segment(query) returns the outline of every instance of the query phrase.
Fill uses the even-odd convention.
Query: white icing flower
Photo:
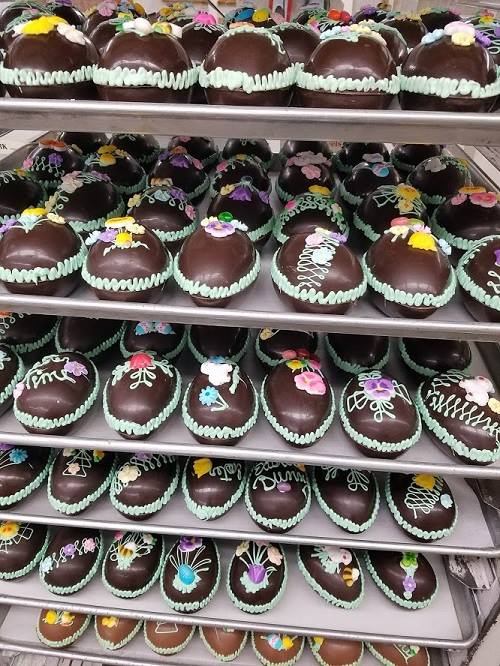
[[[215,386],[220,386],[230,381],[233,367],[231,364],[223,363],[216,363],[212,361],[206,361],[201,366],[201,372],[207,375],[211,384]]]
[[[154,540],[152,534],[146,533],[142,535],[142,540],[143,538],[144,543],[149,545],[153,543]]]
[[[441,505],[445,508],[447,509],[452,507],[453,505],[453,500],[449,494],[445,493],[446,494],[441,495],[440,500]]]
[[[425,171],[429,171],[433,173],[439,172],[446,169],[446,165],[441,161],[440,157],[436,156],[428,159],[425,165]]]
[[[342,563],[347,566],[352,560],[352,556],[349,550],[341,548],[334,546],[325,546],[325,550],[327,553],[330,560],[335,563]]]
[[[86,44],[86,42],[84,34],[74,26],[70,24],[64,23],[58,23],[57,26],[57,30],[64,38],[73,43],[84,45]]]
[[[151,34],[153,31],[153,27],[151,23],[145,18],[140,17],[131,21],[127,21],[123,23],[123,32],[134,32],[141,36],[145,36]]]

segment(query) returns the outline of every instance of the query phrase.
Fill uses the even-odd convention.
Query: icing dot
[[[277,490],[281,493],[286,493],[291,491],[291,487],[290,483],[286,482],[279,482],[277,485]]]

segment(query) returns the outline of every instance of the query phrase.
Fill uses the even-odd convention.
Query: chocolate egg
[[[397,67],[402,65],[408,54],[408,46],[402,34],[398,29],[383,22],[375,23],[369,20],[360,22],[361,27],[367,27],[373,31],[379,33],[381,37],[385,40],[388,49]]]
[[[443,203],[449,198],[454,196],[460,188],[469,184],[470,180],[469,169],[464,161],[448,155],[440,155],[426,159],[418,164],[408,176],[407,183],[420,191],[423,203],[427,206],[436,206]]]
[[[297,525],[305,516],[309,510],[311,502],[311,488],[308,476],[303,465],[288,464],[264,461],[256,463],[249,473],[245,489],[245,505],[253,521],[265,531],[281,533],[288,531]]]
[[[348,382],[343,391],[339,408],[341,422],[345,432],[363,453],[370,457],[395,458],[420,440],[421,432],[421,422],[419,414],[405,385],[377,370],[359,374]]]
[[[328,333],[325,337],[325,345],[328,355],[336,366],[345,372],[355,374],[372,370],[379,370],[385,367],[389,360],[389,337],[379,336]]]
[[[278,242],[283,243],[291,236],[300,233],[313,233],[317,227],[348,237],[349,228],[344,218],[341,207],[330,198],[327,188],[324,192],[310,192],[302,194],[286,203],[284,208],[277,217],[274,224],[273,233]]]
[[[62,648],[70,645],[83,635],[90,623],[92,616],[84,614],[60,610],[44,608],[40,610],[36,631],[39,640],[46,645],[52,648]]]
[[[261,160],[265,168],[269,168],[272,160],[273,154],[269,144],[266,139],[250,139],[237,138],[233,139],[228,139],[225,144],[222,153],[222,158],[227,159],[242,154],[256,157]]]
[[[82,317],[74,317],[68,316],[60,319],[56,329],[55,342],[57,352],[62,353],[67,351],[83,353],[88,359],[98,357],[111,348],[119,340],[123,324],[121,320],[105,319],[97,319]]]
[[[71,527],[58,527],[48,544],[45,555],[41,561],[39,567],[40,579],[45,588],[54,594],[62,595],[73,594],[87,585],[94,576],[100,564],[103,553],[103,543],[101,533],[97,530],[86,529]]]
[[[219,553],[216,544],[212,539],[183,536],[172,546],[165,559],[161,575],[161,591],[164,599],[170,608],[180,613],[193,613],[205,607],[211,600],[217,591],[221,575]]]
[[[307,639],[312,653],[317,662],[322,666],[360,666],[364,653],[364,646],[363,642],[338,639],[325,638],[321,636],[314,636]]]
[[[107,136],[105,133],[97,132],[93,132],[61,131],[57,136],[58,140],[63,142],[75,149],[75,146],[82,154],[87,155],[96,151],[103,145],[107,144]]]
[[[441,444],[446,451],[466,463],[481,465],[491,464],[500,458],[500,401],[495,395],[495,389],[492,383],[487,377],[479,376],[474,377],[455,370],[450,370],[423,381],[417,392],[416,401],[424,423],[432,438],[436,443]]]
[[[125,197],[133,195],[145,188],[147,180],[146,174],[143,168],[131,155],[111,144],[107,144],[98,148],[96,152],[88,156],[85,162],[85,170],[94,173],[96,172],[108,176],[119,193]]]
[[[187,344],[189,349],[198,363],[203,363],[215,357],[220,357],[234,363],[238,363],[244,355],[249,343],[250,337],[248,329],[237,327],[205,326],[193,324],[189,329]]]
[[[374,156],[373,161],[367,162],[365,161],[358,164],[354,167],[349,175],[340,183],[339,190],[340,199],[347,210],[354,211],[363,201],[367,196],[381,186],[388,185],[397,186],[400,182],[400,176],[392,164],[378,160],[378,156]]]
[[[306,351],[310,356],[316,352],[318,344],[318,333],[301,331],[288,331],[286,330],[265,328],[260,330],[255,341],[255,352],[258,358],[265,367],[273,367],[279,364],[284,358],[283,354],[290,351]]]
[[[208,137],[175,136],[169,141],[168,148],[170,151],[178,146],[183,146],[186,150],[188,154],[197,159],[202,163],[204,169],[206,170],[213,166],[217,161],[219,156],[219,151],[213,139]],[[196,18],[190,26],[190,31],[194,28],[195,33],[200,31],[197,27]],[[183,28],[182,42],[184,46],[185,42],[188,32]],[[216,26],[209,26],[214,30],[211,32],[216,32]],[[194,63],[193,64],[199,65],[202,61]]]
[[[218,39],[225,30],[225,26],[215,23],[217,19],[207,12],[199,12],[197,15],[188,19],[189,23],[182,28],[182,33],[181,42],[193,65],[199,67],[202,63]],[[206,104],[206,98],[204,90],[200,87],[198,83],[195,83],[192,90],[192,95],[191,102],[198,104]],[[200,159],[199,155],[194,155]],[[214,17],[208,19],[205,17]]]
[[[422,38],[427,34],[427,29],[418,14],[412,14],[396,13],[395,15],[385,18],[383,23],[398,30],[401,34],[406,42],[408,47],[410,50],[414,48],[420,43]]]
[[[441,477],[428,474],[408,474],[392,473],[387,476],[385,488],[386,497],[389,508],[394,518],[400,527],[418,541],[434,541],[450,535],[454,529],[457,521],[457,507],[451,490],[446,481]]]
[[[189,154],[184,146],[180,145],[170,150],[164,150],[159,154],[158,159],[150,174],[150,185],[164,185],[173,186],[180,189],[186,193],[188,201],[194,204],[200,203],[203,198],[205,193],[209,186],[210,180],[203,168],[201,161]]]
[[[234,184],[243,181],[249,182],[260,191],[270,193],[271,189],[271,182],[262,162],[257,157],[241,154],[220,162],[216,167],[216,172],[212,179],[210,193],[212,197],[219,193],[225,186]]]
[[[237,658],[243,650],[247,641],[247,632],[229,627],[205,626],[199,626],[200,637],[208,651],[220,661],[229,662]]]
[[[14,390],[14,416],[29,433],[60,435],[68,433],[83,417],[91,408],[97,397],[99,386],[99,379],[96,367],[92,361],[81,354],[74,352],[66,352],[45,356],[42,360],[34,364]]]
[[[463,294],[465,305],[474,318],[479,321],[500,322],[500,235],[487,237],[476,242],[472,248],[462,257],[457,268],[457,277]]]
[[[144,621],[144,640],[147,646],[156,653],[164,655],[169,655],[176,654],[184,649],[189,643],[194,635],[196,628],[194,625],[180,624],[151,620]]]
[[[447,7],[425,7],[420,12],[421,19],[429,32],[433,32],[434,30],[443,29],[449,22],[460,21],[461,18],[457,11]],[[411,666],[415,666],[412,663]]]
[[[72,0],[53,0],[47,4],[47,9],[51,11],[53,14],[62,18],[70,24],[76,26],[80,31],[85,21],[85,14],[73,4]]]
[[[304,636],[292,636],[274,633],[265,635],[258,632],[252,632],[251,638],[253,650],[257,658],[264,666],[284,664],[286,666],[292,666],[299,661],[302,655],[305,642]]]
[[[292,64],[303,64],[307,62],[315,49],[320,42],[319,36],[316,31],[309,26],[290,22],[283,22],[277,24],[270,29],[272,33],[277,34],[280,38]]]
[[[369,5],[364,6],[359,10],[353,14],[352,19],[352,23],[358,23],[363,21],[368,20],[376,22],[380,22],[384,20],[387,16],[390,10],[390,6],[379,4],[377,6]]]
[[[26,575],[36,567],[44,555],[48,541],[48,529],[46,525],[42,525],[27,523],[21,523],[10,520],[2,520],[0,524],[0,580],[10,580],[19,578]]]
[[[137,352],[146,351],[160,355],[163,359],[174,360],[178,357],[185,345],[187,337],[187,333],[184,324],[171,324],[165,321],[136,321],[131,322],[125,322],[120,341],[120,350],[124,358],[128,358]]]
[[[396,144],[391,151],[390,160],[404,178],[419,165],[423,161],[433,157],[439,157],[442,153],[444,146],[439,144]]]
[[[466,341],[454,340],[411,338],[399,338],[398,345],[401,357],[406,365],[417,374],[426,377],[432,377],[442,372],[454,369],[467,372],[472,359],[470,346]]]
[[[58,451],[51,464],[47,486],[48,498],[51,505],[55,510],[67,515],[75,515],[80,513],[97,500],[110,486],[115,457],[113,453],[96,450],[64,448]]]
[[[272,368],[262,384],[261,395],[262,408],[266,417],[273,428],[290,444],[297,447],[309,447],[326,433],[332,423],[335,409],[334,395],[326,377],[322,374],[320,361],[313,355],[305,354],[300,350],[289,360],[284,361]]]
[[[341,176],[348,175],[352,172],[353,168],[362,162],[372,163],[377,162],[387,162],[389,158],[389,152],[383,143],[369,143],[359,142],[353,143],[347,142],[342,144],[340,150],[332,155],[332,161],[336,170]]]
[[[105,588],[115,596],[125,598],[134,598],[143,594],[152,587],[159,577],[165,551],[162,536],[136,532],[116,532],[112,543],[107,550],[102,567],[102,581]]]
[[[388,598],[396,604],[410,610],[420,609],[429,606],[435,597],[438,590],[438,582],[435,572],[426,557],[422,553],[378,551],[365,551],[365,564],[374,582]]]
[[[262,541],[244,541],[238,545],[232,558],[229,567],[227,581],[227,590],[229,597],[235,606],[245,612],[253,614],[261,614],[273,608],[281,599],[284,593],[287,579],[287,564],[284,553],[280,545],[275,545]]]
[[[40,486],[47,476],[51,451],[50,448],[39,448],[31,447],[23,448],[1,442],[0,447],[0,506],[4,507],[13,506],[25,498]]]
[[[236,503],[243,493],[246,475],[244,463],[237,461],[230,461],[225,459],[207,458],[188,458],[184,467],[182,479],[182,489],[186,505],[189,511],[202,520],[213,520],[227,513]]]
[[[175,457],[162,454],[155,454],[141,452],[121,455],[117,468],[112,479],[110,491],[110,500],[113,505],[120,513],[133,520],[143,520],[160,510],[168,503],[177,487],[179,478],[179,468]]]
[[[0,217],[2,224],[11,217],[21,214],[25,208],[36,207],[42,206],[46,198],[46,193],[42,185],[35,176],[22,169],[0,170]]]
[[[142,620],[127,618],[120,618],[113,616],[95,616],[95,632],[97,640],[100,646],[108,650],[116,650],[122,648],[132,640],[142,627]]]
[[[42,351],[53,339],[55,334],[58,318],[54,316],[50,316],[34,314],[26,314],[3,311],[0,314],[0,342],[7,344],[10,348],[24,359],[34,356],[36,361],[39,359]]]
[[[160,145],[155,136],[147,134],[133,134],[119,133],[111,135],[110,143],[120,149],[125,151],[129,154],[146,170],[152,167],[156,160],[160,151]]]
[[[313,470],[312,487],[319,506],[334,523],[348,532],[355,533],[361,533],[368,529],[374,522],[378,513],[380,501],[380,495],[377,479],[372,472],[353,469],[344,469],[327,466],[315,466]]]
[[[310,140],[297,140],[289,139],[282,145],[279,156],[282,162],[286,162],[286,160],[300,153],[309,152],[314,154],[321,153],[328,159],[332,157],[332,152],[327,142],[326,141]]]
[[[333,188],[334,181],[330,172],[331,160],[321,153],[301,152],[288,158],[279,173],[276,183],[276,191],[281,201],[286,202],[291,200],[299,195],[319,189],[327,190],[331,192]]]
[[[13,393],[17,384],[21,381],[25,371],[24,363],[15,351],[6,345],[0,343],[0,415],[9,409],[13,401]]]
[[[421,646],[397,644],[379,643],[374,644],[367,642],[365,644],[368,650],[379,662],[388,666],[431,666],[430,656],[426,647]]]
[[[61,141],[48,138],[46,139],[40,139],[37,144],[28,154],[23,163],[23,169],[27,170],[28,174],[37,179],[47,192],[51,193],[60,185],[62,177],[66,174],[75,171],[79,171],[85,166],[81,156],[76,150]]]

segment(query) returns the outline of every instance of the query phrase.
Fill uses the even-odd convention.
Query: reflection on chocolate
[[[31,175],[39,179],[46,189],[50,192],[54,190],[59,186],[61,178],[68,173],[82,170],[84,165],[83,159],[79,153],[68,145],[62,142],[51,139],[41,139],[36,146],[29,153],[23,163]]]
[[[21,359],[13,349],[4,344],[0,344],[0,415],[4,413],[12,404],[13,400],[13,392],[18,381],[22,381],[22,376],[24,372],[24,365]]]
[[[374,644],[366,642],[366,646],[369,651],[377,660],[390,666],[430,666],[430,657],[427,648],[422,646],[397,644],[379,643]]]
[[[298,63],[302,64],[307,62],[320,41],[319,36],[312,28],[295,23],[287,23],[283,24],[279,24],[270,31],[278,35],[283,42],[283,46],[289,57],[292,64]]]
[[[286,636],[283,634],[262,634],[259,632],[252,632],[252,645],[258,660],[265,666],[272,664],[278,666],[283,663],[287,666],[291,666],[299,660],[303,651],[305,640],[304,636]]]
[[[148,533],[130,532],[116,534],[113,542],[110,546],[105,556],[102,568],[102,578],[105,585],[115,596],[131,598],[138,596],[146,591],[157,577],[163,554],[163,544],[161,535],[152,535]]]
[[[363,656],[364,650],[362,642],[339,639],[324,638],[320,636],[308,637],[309,645],[314,656],[319,663],[323,666],[349,666],[360,663]]]
[[[199,629],[201,638],[204,644],[208,646],[212,654],[215,654],[216,658],[222,661],[232,661],[241,652],[245,645],[247,640],[247,632],[230,627],[204,626],[200,626]]]
[[[142,321],[140,322],[126,322],[122,335],[120,345],[120,349],[123,356],[127,357],[136,352],[143,351],[150,351],[170,360],[175,360],[182,350],[183,346],[182,342],[184,337],[185,327],[183,324],[171,324],[167,322],[157,321]]]
[[[331,150],[326,141],[306,140],[294,140],[290,139],[285,142],[281,148],[280,154],[285,160],[298,154],[304,152],[311,152],[315,154],[319,153],[323,155],[329,160],[331,156]]]
[[[122,647],[132,640],[142,625],[142,620],[110,616],[96,616],[95,621],[95,629],[99,640],[107,649],[114,650]]]
[[[264,328],[260,330],[256,338],[256,354],[260,361],[266,366],[270,367],[283,360],[283,352],[290,350],[305,350],[310,354],[315,353],[318,345],[318,337],[317,333],[311,332]]]
[[[237,327],[206,326],[193,324],[190,328],[189,333],[188,344],[197,361],[201,363],[213,357],[221,357],[230,359],[235,362],[239,361],[241,357],[248,340],[248,329]]]
[[[70,645],[85,631],[90,621],[90,616],[84,614],[47,608],[40,609],[37,627],[37,636],[41,642],[54,648],[58,648]]]
[[[354,551],[342,548],[337,548],[333,546],[317,546],[300,544],[297,553],[299,569],[304,576],[308,584],[329,603],[344,608],[354,608],[359,604],[363,596],[363,574],[359,563]]]
[[[165,184],[179,188],[188,195],[188,199],[194,204],[200,203],[209,184],[209,180],[204,170],[201,162],[196,158],[188,154],[184,146],[178,146],[171,150],[166,150],[161,152],[155,165],[150,174],[150,185],[160,185]]]
[[[79,352],[90,358],[98,357],[112,347],[117,340],[123,324],[121,320],[105,319],[94,319],[82,317],[73,317],[69,316],[61,318],[58,324],[56,334],[56,348],[58,352],[69,351]]]
[[[11,579],[26,575],[35,565],[42,556],[48,531],[48,526],[28,523],[20,523],[12,521],[1,521],[0,526],[0,579]]]
[[[286,163],[282,168],[278,176],[277,185],[277,192],[282,201],[286,201],[299,195],[311,191],[310,187],[321,187],[329,190],[333,190],[334,181],[329,169],[329,162],[326,158],[324,163],[317,163],[311,161],[312,171],[308,171],[306,162],[299,164],[290,164]],[[299,159],[301,155],[299,152]]]
[[[100,147],[108,142],[107,136],[105,133],[95,132],[83,132],[63,131],[58,134],[57,139],[65,143],[73,148],[75,147],[79,148],[84,155],[97,151]]]
[[[53,0],[47,4],[47,9],[53,14],[62,18],[70,24],[81,30],[82,27],[85,21],[85,16],[83,12],[70,2],[65,1]]]
[[[55,333],[55,326],[57,322],[57,317],[44,315],[15,313],[4,311],[0,313],[0,342],[7,344],[17,353],[24,358],[28,355],[32,355],[38,351],[39,355],[43,349],[52,339]]]
[[[427,29],[421,19],[417,15],[413,16],[409,16],[404,14],[397,14],[393,17],[384,19],[383,23],[398,30],[403,37],[407,44],[409,49],[412,49],[419,44],[423,36],[427,33]]]
[[[242,154],[258,157],[266,167],[272,159],[273,154],[269,144],[266,139],[228,139],[222,151],[222,157],[226,159]]]
[[[212,180],[212,186],[215,192],[219,193],[222,187],[244,181],[249,182],[260,191],[265,192],[270,192],[271,188],[271,182],[261,161],[251,156],[244,155],[240,155],[218,163],[216,170],[216,175]]]
[[[98,24],[88,35],[98,52],[99,56],[103,56],[102,55],[109,43],[116,33],[116,19],[109,19]]]
[[[203,520],[215,519],[227,512],[242,494],[242,482],[245,476],[245,468],[244,463],[237,461],[229,461],[225,459],[207,458],[188,458],[185,464],[183,480],[183,492],[188,509]]]
[[[109,142],[116,147],[129,153],[140,164],[147,169],[155,162],[160,151],[160,145],[157,140],[153,135],[143,134],[113,134]]]
[[[460,15],[455,11],[449,8],[443,7],[437,7],[439,8],[425,9],[420,12],[420,17],[429,32],[439,29],[442,29],[449,23],[462,20],[461,19]]]
[[[49,458],[51,452],[50,448],[36,448],[32,447],[22,448],[7,444],[3,444],[0,453],[0,507],[13,506],[33,492],[40,485],[47,475]]]
[[[408,47],[403,37],[397,28],[393,28],[380,21],[375,29],[385,41],[388,49],[396,65],[401,66],[408,54]],[[372,24],[370,23],[365,26],[374,29]]]
[[[381,186],[390,185],[394,186],[401,182],[401,178],[395,168],[388,162],[361,162],[353,168],[351,174],[346,177],[342,183],[340,190],[340,195],[343,202],[348,208],[353,209],[358,205],[371,193]]]
[[[198,21],[194,20],[183,28],[180,41],[191,61],[194,66],[199,66],[204,61],[210,50],[224,31],[224,26],[215,24],[213,25],[206,25]]]
[[[168,622],[151,620],[146,620],[144,624],[144,635],[146,644],[154,651],[160,654],[175,654],[184,649],[191,639],[195,631],[195,626],[184,624],[173,624]]]
[[[356,374],[373,369],[381,369],[387,364],[388,360],[390,339],[388,337],[380,336],[328,333],[326,339],[326,348],[329,355],[335,365],[346,372]]]
[[[349,174],[355,166],[362,162],[371,162],[375,160],[380,161],[388,161],[389,157],[389,152],[383,143],[344,143],[338,152],[334,156],[334,164],[337,170],[343,174],[345,173]]]
[[[428,204],[437,205],[456,194],[460,188],[469,184],[469,172],[467,167],[463,162],[453,157],[441,155],[441,156],[427,159],[417,165],[413,171],[409,174],[407,182],[421,192],[423,196],[424,203]]]
[[[401,174],[403,178],[413,170],[421,162],[429,158],[440,156],[443,150],[444,145],[432,144],[396,144],[392,150],[390,158],[392,162]]]
[[[430,376],[453,369],[464,371],[468,369],[472,359],[470,345],[465,341],[455,340],[412,338],[402,338],[399,342],[399,348],[403,360],[410,369],[423,376]]]
[[[212,138],[207,137],[174,136],[170,141],[168,145],[168,150],[172,150],[178,146],[183,146],[187,151],[187,153],[199,160],[200,160],[205,168],[209,167],[218,160],[219,151]],[[183,39],[185,33],[183,30]]]
[[[457,272],[458,281],[461,286],[465,304],[467,308],[474,318],[479,321],[500,322],[500,309],[497,302],[499,292],[499,280],[500,236],[492,236],[479,242],[461,259]]]
[[[18,173],[14,170],[10,171],[0,171],[0,217],[9,217],[19,214],[26,208],[36,207],[43,203],[46,195],[44,189],[37,179],[32,177],[28,174]]]

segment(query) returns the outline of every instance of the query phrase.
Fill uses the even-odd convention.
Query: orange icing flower
[[[464,186],[459,189],[459,193],[465,194],[469,194],[482,193],[486,192],[486,188],[481,186]]]
[[[15,536],[19,531],[19,523],[12,521],[3,521],[0,526],[0,536],[3,538],[9,539]]]

